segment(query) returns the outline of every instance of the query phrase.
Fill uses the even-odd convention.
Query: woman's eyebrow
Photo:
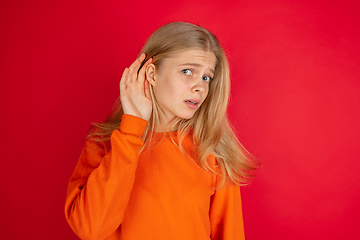
[[[178,65],[181,66],[189,66],[200,67],[204,66],[202,64],[194,63],[186,63]],[[211,67],[210,70],[213,74],[214,72],[214,71]]]

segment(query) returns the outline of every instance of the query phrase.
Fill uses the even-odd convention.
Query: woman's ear
[[[155,68],[156,68],[154,64],[150,63],[152,64],[147,65],[146,69],[145,70],[146,79],[147,79],[152,86],[155,86],[156,82],[155,81],[154,74],[155,76]]]

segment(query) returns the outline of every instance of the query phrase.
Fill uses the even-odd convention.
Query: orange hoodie
[[[169,133],[161,140],[163,134],[154,134],[153,141],[158,144],[150,148],[146,148],[139,154],[143,145],[142,136],[148,121],[129,115],[123,115],[119,130],[113,130],[109,144],[87,140],[77,165],[69,183],[65,206],[66,219],[73,230],[81,239],[136,240],[207,240],[211,239],[234,240],[240,240],[244,238],[240,191],[240,187],[233,185],[216,191],[217,177],[212,175],[197,165],[194,159],[194,148],[190,137],[186,136],[183,142],[183,147],[189,156],[185,156],[171,140],[177,141],[177,132]],[[216,159],[210,155],[209,162],[215,165]]]

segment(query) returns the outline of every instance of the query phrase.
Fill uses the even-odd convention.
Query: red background
[[[1,196],[0,239],[77,239],[65,221],[63,207],[67,184],[81,151],[91,121],[102,121],[119,94],[118,83],[123,69],[133,61],[148,36],[160,26],[171,21],[188,21],[202,25],[215,33],[228,54],[232,72],[232,97],[229,115],[243,144],[263,162],[263,168],[252,185],[242,188],[245,229],[247,240],[256,239],[359,239],[360,189],[359,119],[360,115],[360,56],[359,1],[284,0],[204,1],[95,1],[13,1],[1,1],[0,9],[1,149]]]

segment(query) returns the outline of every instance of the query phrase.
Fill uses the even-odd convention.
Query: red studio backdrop
[[[317,239],[359,239],[360,191],[360,155],[358,146],[360,142],[360,32],[359,1],[286,0],[194,1],[179,0],[175,1],[26,1],[15,0],[0,2],[0,43],[1,153],[0,193],[1,215],[0,239],[77,239],[66,222],[63,211],[67,184],[78,158],[91,122],[104,120],[119,94],[118,83],[123,70],[134,60],[148,36],[161,25],[173,21],[187,21],[207,27],[219,38],[228,55],[231,68],[232,92],[229,116],[242,143],[263,162],[263,167],[252,184],[242,188],[245,233],[248,240],[274,239],[278,240]]]

